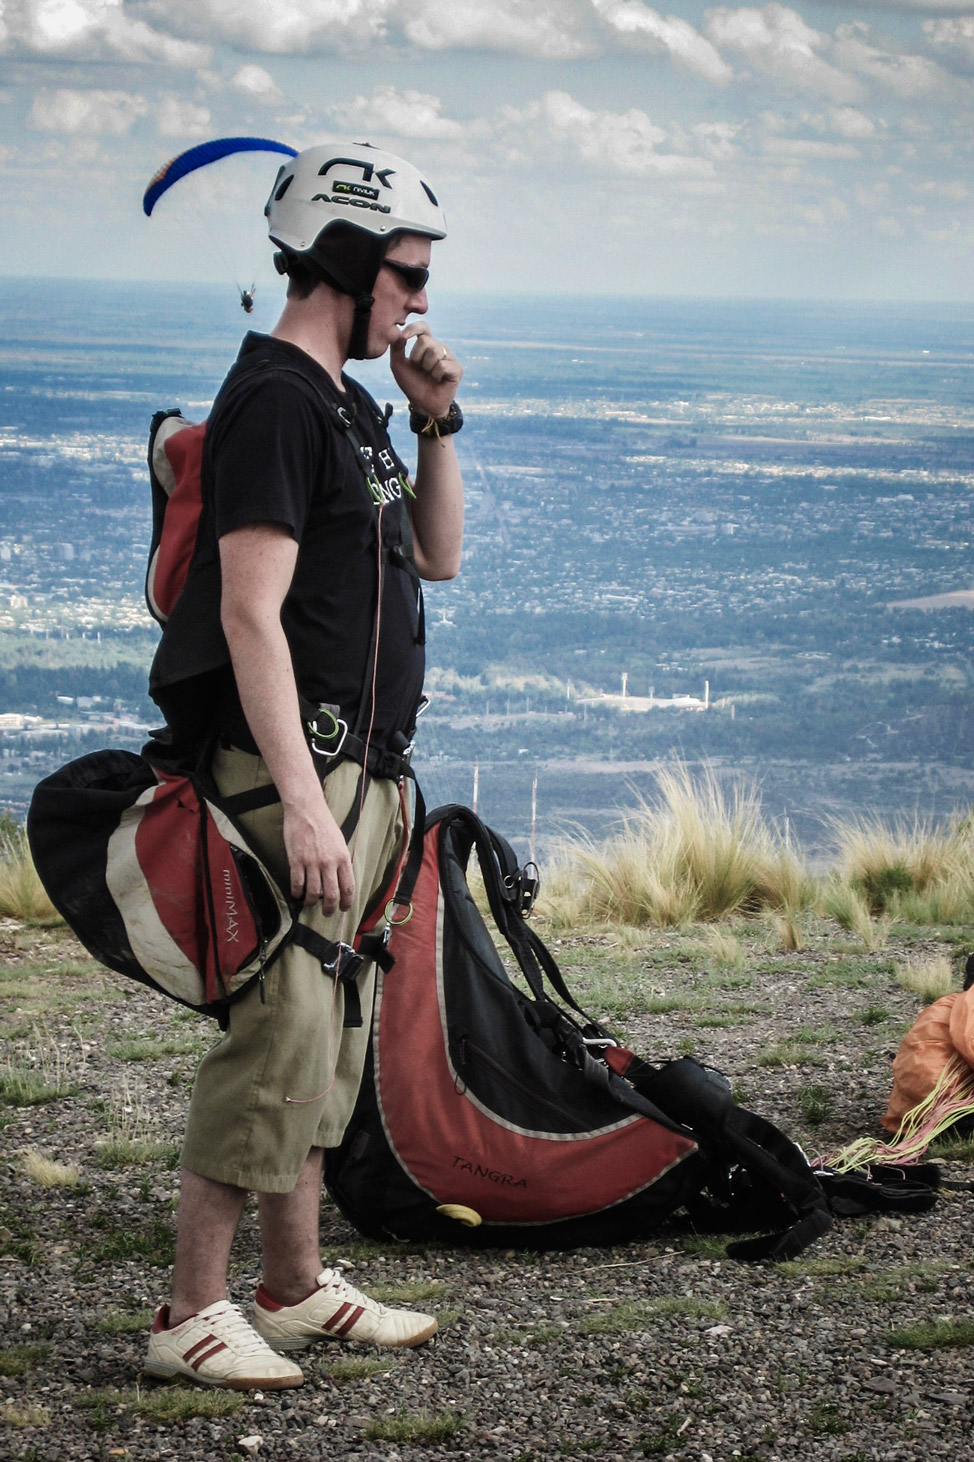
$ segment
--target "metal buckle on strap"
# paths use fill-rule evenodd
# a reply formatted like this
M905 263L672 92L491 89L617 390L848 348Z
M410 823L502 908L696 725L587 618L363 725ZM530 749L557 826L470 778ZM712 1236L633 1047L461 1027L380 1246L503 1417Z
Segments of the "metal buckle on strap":
M540 890L540 875L536 864L532 860L503 880L503 886L510 900L522 915L528 915L532 910Z
M365 963L363 956L351 946L346 943L342 942L338 944L334 959L330 961L322 961L322 972L336 979L347 981L357 978Z
M348 723L338 716L336 707L321 705L312 717L306 721L310 747L313 753L326 758L332 758L339 754L343 747L348 733ZM318 725L323 718L325 725Z

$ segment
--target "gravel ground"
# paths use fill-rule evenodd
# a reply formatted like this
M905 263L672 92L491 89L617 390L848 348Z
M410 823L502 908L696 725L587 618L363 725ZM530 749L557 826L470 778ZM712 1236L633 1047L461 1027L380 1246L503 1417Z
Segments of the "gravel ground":
M566 1457L712 1459L914 1459L964 1456L971 1429L974 1318L970 1302L973 1194L949 1193L925 1216L843 1220L799 1261L778 1268L738 1265L721 1254L719 1245L673 1227L627 1247L549 1254L380 1248L362 1240L331 1205L323 1211L322 1251L362 1288L439 1314L441 1334L426 1348L396 1355L335 1345L305 1353L306 1385L297 1391L247 1397L140 1381L148 1313L166 1295L171 1254L175 1151L195 1062L214 1027L96 969L65 934L0 924L0 1070L0 1455L27 1459L260 1457L350 1459L492 1458L507 1462ZM577 989L597 966L591 993L643 1052L655 1057L689 1048L728 1072L753 1106L816 1151L875 1131L888 1093L890 1059L919 1002L896 987L892 962L906 953L946 951L959 961L963 934L898 935L873 955L823 921L813 922L801 954L778 953L767 925L739 931L744 967L720 965L703 931L611 948L603 941L563 942L557 951ZM233 1298L247 1305L259 1271L257 1231L251 1210L238 1238L231 1280ZM945 1321L967 1326L948 1348L899 1348L896 1330ZM46 1185L27 1166L35 1153L76 1168L74 1184ZM688 995L686 1010L651 1013L658 990ZM62 1094L29 1106L22 1073ZM965 1179L970 1170L955 1159L944 1170Z

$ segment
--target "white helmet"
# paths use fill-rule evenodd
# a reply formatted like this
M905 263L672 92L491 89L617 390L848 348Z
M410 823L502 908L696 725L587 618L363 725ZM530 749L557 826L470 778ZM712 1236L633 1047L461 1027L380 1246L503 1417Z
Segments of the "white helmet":
M392 233L405 230L439 240L446 236L445 219L435 195L416 168L394 154L363 144L348 145L339 142L307 148L281 167L265 209L270 238L284 250L313 257L323 233L338 221L387 240Z
M265 208L270 238L282 251L274 257L279 271L286 274L295 258L311 266L330 285L355 299L354 325L348 347L349 356L362 359L366 351L374 285L392 235L405 231L440 240L446 236L444 215L434 194L417 169L397 156L366 144L325 143L303 151L281 167Z

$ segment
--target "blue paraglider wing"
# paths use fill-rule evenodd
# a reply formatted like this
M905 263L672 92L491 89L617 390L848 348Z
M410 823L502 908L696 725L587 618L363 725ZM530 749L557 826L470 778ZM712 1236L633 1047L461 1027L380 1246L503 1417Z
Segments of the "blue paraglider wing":
M150 182L143 197L143 211L149 217L157 201L172 185L191 172L234 153L253 151L277 152L292 157L297 155L297 150L289 145L268 139L252 137L230 137L198 144L168 161L155 175Z

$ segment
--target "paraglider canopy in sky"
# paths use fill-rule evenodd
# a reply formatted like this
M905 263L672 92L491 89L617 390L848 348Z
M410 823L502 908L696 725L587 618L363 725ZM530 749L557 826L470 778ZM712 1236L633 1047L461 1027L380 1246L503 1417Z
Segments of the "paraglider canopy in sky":
M274 152L290 158L298 151L290 145L266 138L242 136L216 139L195 145L166 162L152 178L143 195L143 212L150 218L160 199L166 198L156 217L163 214L164 232L169 232L174 251L184 247L188 238L195 242L194 259L198 270L211 277L223 275L233 279L244 311L252 314L258 277L273 278L263 209L274 175L269 162L260 155ZM228 159L224 166L212 167Z
M289 145L268 139L252 137L229 137L198 144L173 158L161 167L150 182L143 197L143 209L146 216L150 216L157 201L168 189L188 174L231 155L246 152L276 152L292 157L297 155L297 150Z

